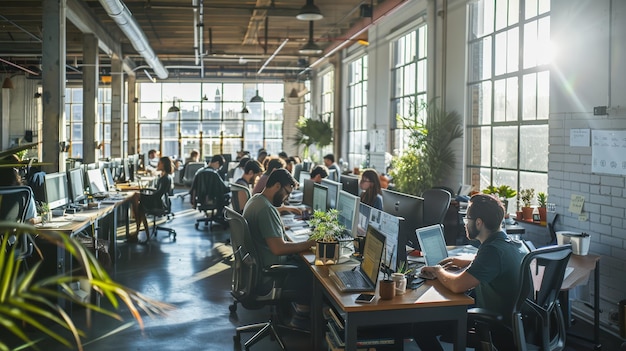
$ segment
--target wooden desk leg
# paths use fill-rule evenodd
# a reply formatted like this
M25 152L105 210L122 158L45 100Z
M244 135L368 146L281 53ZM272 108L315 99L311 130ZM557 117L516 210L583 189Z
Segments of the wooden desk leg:
M467 342L467 315L466 311L463 311L457 320L457 330L456 341L454 345L454 351L465 351ZM460 306L464 309L467 308L464 306Z
M358 327L355 322L353 317L350 313L346 314L344 334L345 346L345 351L356 351L357 335L357 329Z

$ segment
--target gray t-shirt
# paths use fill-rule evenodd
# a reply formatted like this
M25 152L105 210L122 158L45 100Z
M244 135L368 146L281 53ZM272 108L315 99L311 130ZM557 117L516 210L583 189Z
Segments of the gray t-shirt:
M287 256L275 256L268 247L265 238L284 238L284 227L278 211L264 195L260 194L255 194L246 204L243 213L244 218L248 221L248 225L252 236L256 243L259 251L259 255L263 261L262 263L264 267L273 264L280 264L285 263Z
M512 311L515 298L519 291L521 262L528 251L527 247L520 241L512 240L502 231L494 234L480 246L475 258L467 271L480 282L476 289L476 306L498 312L504 316L506 321L510 322L510 315Z

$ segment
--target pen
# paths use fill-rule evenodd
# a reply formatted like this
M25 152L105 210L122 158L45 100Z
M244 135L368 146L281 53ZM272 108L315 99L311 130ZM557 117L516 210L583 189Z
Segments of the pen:
M359 267L357 266L356 266L351 269L353 271L354 271Z

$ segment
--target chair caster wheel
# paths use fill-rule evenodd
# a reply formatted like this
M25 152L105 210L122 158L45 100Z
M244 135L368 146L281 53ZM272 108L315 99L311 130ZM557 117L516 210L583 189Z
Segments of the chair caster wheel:
M199 229L199 224L197 223L196 222L195 227L196 230Z
M230 306L228 307L230 312L236 312L237 308L237 306L233 304L232 305L228 305Z

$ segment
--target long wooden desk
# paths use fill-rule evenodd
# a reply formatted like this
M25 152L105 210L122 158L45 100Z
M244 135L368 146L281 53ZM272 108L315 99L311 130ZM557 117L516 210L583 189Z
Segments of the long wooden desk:
M314 278L313 300L311 309L312 327L312 339L315 350L323 350L325 320L321 310L324 303L330 303L335 310L341 314L345 321L344 338L346 351L356 350L357 338L357 330L362 327L446 320L456 322L456 332L455 351L465 350L467 325L467 306L475 303L473 299L464 294L454 294L435 280L426 282L417 289L413 290L407 290L406 294L397 296L390 300L380 300L376 290L376 299L370 304L358 304L354 302L359 293L343 293L338 290L335 284L328 276L328 266L320 266L310 265ZM312 259L308 254L303 257L309 263Z

